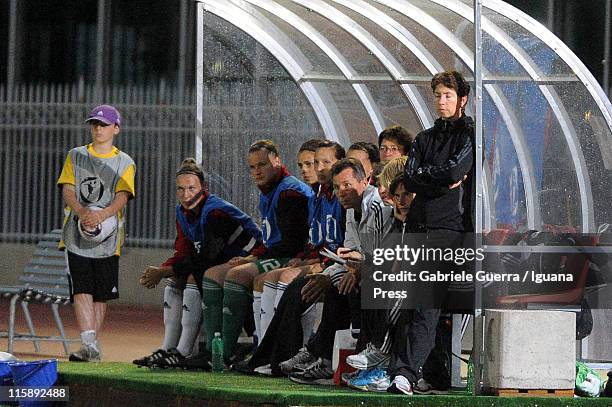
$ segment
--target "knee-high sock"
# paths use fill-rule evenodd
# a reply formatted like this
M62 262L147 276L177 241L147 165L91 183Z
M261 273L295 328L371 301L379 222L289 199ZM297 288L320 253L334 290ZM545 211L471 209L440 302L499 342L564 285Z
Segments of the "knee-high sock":
M181 332L181 320L183 296L183 292L175 287L174 283L167 280L167 285L164 290L164 301L163 305L164 323L165 328L164 335L164 340L162 345L162 349L167 350L174 348L177 346Z
M269 282L264 282L264 286L262 295L261 300L261 331L262 339L265 335L268 327L274 315L275 310L274 307L274 303L276 296L276 284Z
M203 313L203 322L207 337L206 350L211 351L212 342L215 332L222 332L222 320L223 298L223 288L213 280L204 277L202 285L203 291L202 305Z
M279 303L289 284L290 283L286 283L279 281L277 284L276 295L274 303L274 310L276 311L277 308Z
M204 327L203 320L203 315L201 321L201 322L199 326L199 331L195 341L194 348L192 351L193 354L196 354L204 352L206 340L206 333ZM203 314L202 307L203 304L200 301L200 306L202 316Z
M307 344L309 339L313 332L314 325L316 318L316 303L313 303L301 316L301 322L303 333L303 342L304 346Z
M192 353L193 346L198 335L199 331L202 313L202 308L201 304L202 298L200 292L195 284L187 284L185 289L183 292L182 315L181 323L182 327L182 331L177 349L182 355L187 356Z
M260 321L261 315L261 306L262 292L253 291L253 305L252 303L255 326L255 334L257 337L260 343L262 338Z
M233 356L235 347L244 322L244 314L249 298L246 288L239 284L229 281L224 282L223 295L223 325L224 357L227 359Z

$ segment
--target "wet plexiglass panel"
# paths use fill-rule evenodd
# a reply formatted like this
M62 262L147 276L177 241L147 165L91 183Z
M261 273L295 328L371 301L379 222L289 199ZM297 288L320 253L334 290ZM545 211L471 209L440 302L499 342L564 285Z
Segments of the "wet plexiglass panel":
M367 31L371 37L380 43L389 54L391 58L399 64L406 75L413 75L420 76L429 74L423 63L404 45L396 38L387 31L383 22L377 19L371 14L364 15L348 7L336 3L330 0L325 2L334 7L357 23Z
M429 0L410 0L409 3L417 7L446 27L458 37L463 36L463 31L469 31L473 33L473 25L459 14L452 11L441 5ZM463 8L467 11L471 7L467 6ZM473 49L473 41L471 41L470 48Z
M604 223L612 223L612 208L610 204L612 200L612 134L599 108L595 103L591 95L582 83L577 82L553 86L557 94L566 109L575 129L586 164L593 197L593 215L595 229Z
M416 86L420 93L423 97L425 104L434 120L437 118L437 114L434 103L434 99L431 87L429 83L425 84L420 84Z
M255 79L257 74L269 77L274 77L290 79L291 77L275 58L267 51L262 52L263 48L259 43L235 26L211 13L204 13L204 48L208 58L204 58L204 71L207 76L220 78L242 80L246 78Z
M489 196L493 198L491 204L490 212L493 217L490 221L493 228L501 228L510 227L515 230L526 228L528 223L528 218L523 177L527 175L521 165L517 155L516 145L509 130L506 122L488 93L484 93L483 102L483 139L485 147L485 153L484 162L490 175L489 186Z
M308 9L288 0L274 0L278 3L302 17L328 40L335 45L358 73L362 75L377 75L388 76L387 72L381 63L369 53L369 51L351 35L341 28L335 22L328 19L311 9Z
M573 75L573 71L569 67L554 50L549 47L545 41L508 18L497 13L487 8L483 8L483 17L488 19L513 39L515 43L522 48L543 74L552 76L557 75Z
M580 204L580 187L577 175L578 161L568 147L568 140L571 136L569 132L564 131L540 87L536 83L520 81L498 85L509 108L512 112L526 148L525 152L530 166L529 172L534 182L533 197L539 202L540 224L535 225L538 229L544 225L566 226L577 231L582 230L582 212Z
M215 182L210 184L212 191L229 200L252 215L258 217L257 205L259 192L250 178L246 162L248 147L257 139L272 139L279 145L283 160L290 172L297 174L296 155L300 145L308 139L325 137L311 106L301 90L276 59L253 38L243 31L213 14L205 13L204 36L204 56L203 163L204 169Z
M453 8L452 10L428 0L414 0L409 3L414 5L444 25L473 54L474 48L474 24L469 20L473 20L473 11L472 4L449 2ZM483 63L486 77L490 78L514 76L526 76L526 72L520 66L506 49L500 45L498 41L492 36L490 32L483 31L482 37L483 51Z
M288 11L282 7L271 2L267 2L266 9L254 6L249 7L257 11L255 12L260 14L265 20L279 29L291 40L300 51L309 61L312 67L311 71L306 73L315 73L323 75L333 75L338 76L342 74L337 65L312 41L303 33L273 13L281 14Z
M335 103L343 121L349 136L349 142L360 141L371 141L378 135L367 112L358 97L352 85L345 83L331 83L326 86Z
M461 60L457 57L452 47L443 41L443 35L434 27L429 26L419 19L420 15L403 14L399 11L374 1L369 1L370 4L385 13L410 31L419 42L422 47L427 49L433 58L432 62L436 68L435 72L447 69L454 69L464 72L469 72L470 68Z
M515 58L511 55L509 51L505 48L488 33L483 33L482 43L483 45L483 62L485 79L492 80L506 80L506 78L521 77L527 80L527 73Z
M377 104L380 108L384 117L386 127L393 125L401 125L415 134L422 130L420 122L414 111L412 106L397 83L390 82L388 83L368 83L368 88Z

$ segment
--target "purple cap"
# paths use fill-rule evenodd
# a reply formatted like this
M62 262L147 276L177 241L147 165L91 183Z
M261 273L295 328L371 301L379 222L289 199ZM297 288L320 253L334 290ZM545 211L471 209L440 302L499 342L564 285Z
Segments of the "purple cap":
M108 105L101 105L94 108L90 113L88 118L85 122L87 123L94 120L103 122L110 125L115 124L121 127L121 115L114 106Z

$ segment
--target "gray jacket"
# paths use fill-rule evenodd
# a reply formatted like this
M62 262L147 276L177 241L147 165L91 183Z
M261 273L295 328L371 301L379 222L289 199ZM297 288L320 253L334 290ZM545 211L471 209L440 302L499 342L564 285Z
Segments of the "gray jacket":
M346 213L346 226L345 237L343 247L351 248L363 253L370 251L370 248L377 247L381 239L393 227L393 208L390 206L385 206L376 188L369 184L363 195L361 206L361 218L359 222L355 219L355 209L348 209ZM347 269L342 265L335 263L323 272L329 274L335 286L344 274Z

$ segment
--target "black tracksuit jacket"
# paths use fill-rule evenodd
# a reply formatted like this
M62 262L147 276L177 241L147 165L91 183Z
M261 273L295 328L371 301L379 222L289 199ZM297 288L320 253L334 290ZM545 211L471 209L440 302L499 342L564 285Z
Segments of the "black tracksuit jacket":
M432 128L420 132L413 143L405 169L406 177L405 190L417 193L409 211L407 222L420 225L428 229L445 229L463 232L470 230L472 222L471 210L474 187L473 167L474 161L474 124L471 117L463 116L455 121L438 119ZM450 185L462 180L465 175L469 177L458 187L449 190Z

